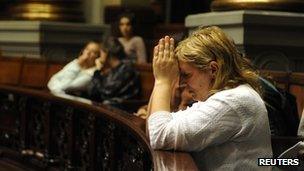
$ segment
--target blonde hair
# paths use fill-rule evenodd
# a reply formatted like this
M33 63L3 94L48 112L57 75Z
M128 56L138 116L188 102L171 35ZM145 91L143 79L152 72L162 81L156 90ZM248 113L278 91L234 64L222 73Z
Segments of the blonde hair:
M212 61L216 61L219 67L213 84L209 93L209 96L219 91L233 88L241 84L247 83L261 95L262 95L262 89L259 80L259 75L253 68L249 61L245 59L237 49L235 44L220 28L215 26L200 28L192 33L189 37L184 40L180 42L175 50L176 55L179 61L193 64L197 68L204 71L208 65Z

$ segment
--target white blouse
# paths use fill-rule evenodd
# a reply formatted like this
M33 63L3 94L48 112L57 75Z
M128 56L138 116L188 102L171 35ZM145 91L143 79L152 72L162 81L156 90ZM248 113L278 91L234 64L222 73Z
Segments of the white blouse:
M272 158L271 137L266 107L259 94L248 85L244 84L232 89L222 91L213 95L203 102L197 102L191 107L183 111L179 111L175 113L171 113L164 111L159 111L152 114L148 120L148 126L151 146L155 149L172 149L193 152L191 153L200 170L270 170L271 168L265 166L261 167L257 166L258 158Z
M304 137L304 108L303 110L300 121L297 134L299 136Z
M81 68L78 63L78 59L75 59L69 63L61 70L52 76L47 85L51 92L54 93L65 94L65 91L80 91L85 90L87 86L90 82L92 78L93 74L96 69L96 67L94 67L86 69L81 69Z

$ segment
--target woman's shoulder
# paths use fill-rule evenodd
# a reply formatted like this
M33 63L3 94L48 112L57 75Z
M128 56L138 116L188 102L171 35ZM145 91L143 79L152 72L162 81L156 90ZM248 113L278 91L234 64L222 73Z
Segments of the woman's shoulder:
M237 87L225 90L223 90L219 92L214 94L216 96L227 96L240 97L255 96L253 97L258 96L260 95L248 84L242 84L238 86Z
M199 108L206 106L212 106L211 109L215 109L217 111L221 111L222 115L226 114L224 115L236 114L241 117L246 116L247 119L255 116L258 114L261 116L266 117L267 115L267 111L264 103L262 99L256 91L249 85L243 84L245 85L240 85L234 88L218 92L211 96L204 102L198 103L197 106Z
M234 88L226 90L224 90L214 94L214 95L210 97L211 100L218 99L222 100L220 101L226 101L224 102L232 105L241 104L242 104L242 107L245 104L256 105L254 104L258 105L263 104L263 101L259 94L249 85L247 84L243 84Z
M66 64L65 66L78 64L78 58L74 59Z
M73 60L68 63L64 66L62 70L72 70L70 69L75 70L81 70L81 68L79 64L78 63L78 59L77 58Z
M140 36L133 36L131 40L134 42L143 42L143 38Z
M136 71L132 63L128 61L123 61L119 66L117 69L121 72L135 72Z

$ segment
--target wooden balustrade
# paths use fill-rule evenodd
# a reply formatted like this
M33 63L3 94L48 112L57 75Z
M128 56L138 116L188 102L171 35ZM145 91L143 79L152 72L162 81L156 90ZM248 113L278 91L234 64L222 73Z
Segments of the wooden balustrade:
M189 154L185 153L177 153L166 151L155 151L151 149L145 135L144 130L145 121L137 117L116 109L105 106L101 104L95 104L88 100L70 96L59 97L40 91L8 86L0 85L0 167L9 170L44 170L48 169L53 170L177 170L197 170L196 166Z

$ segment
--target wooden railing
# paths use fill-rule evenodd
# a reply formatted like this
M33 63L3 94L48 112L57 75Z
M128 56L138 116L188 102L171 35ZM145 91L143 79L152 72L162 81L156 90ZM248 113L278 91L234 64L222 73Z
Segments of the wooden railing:
M93 104L88 100L69 96L59 97L40 91L33 90L0 85L0 168L5 168L9 170L31 170L45 170L49 169L60 170L177 170L197 170L196 166L191 157L188 153L177 153L166 151L155 151L151 149L145 135L144 129L145 121L137 117L116 109L98 104Z

